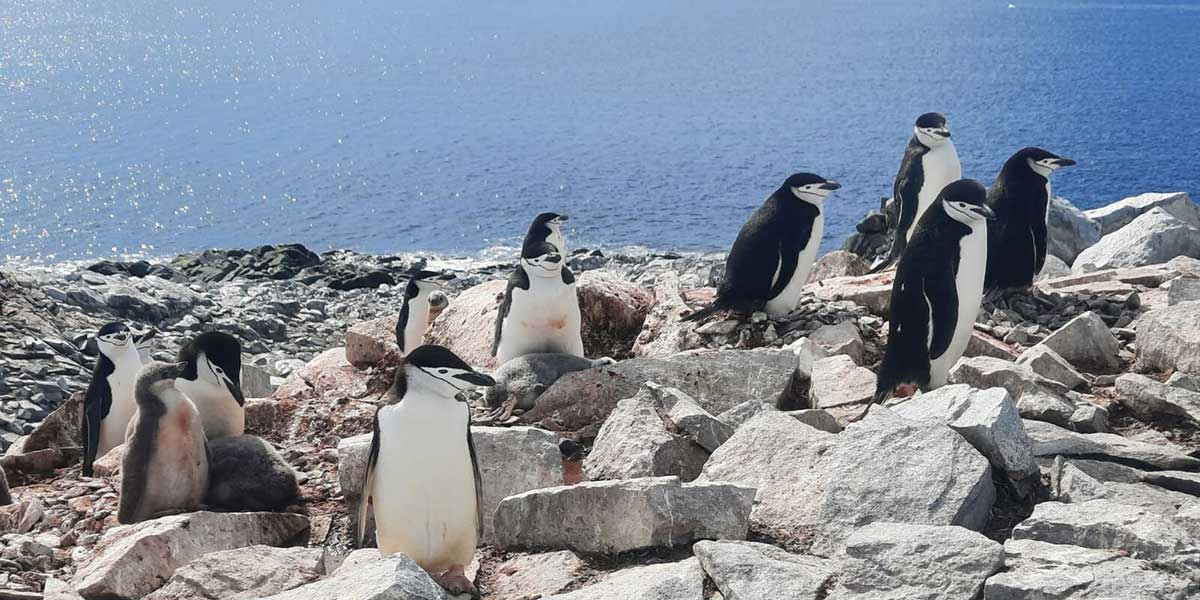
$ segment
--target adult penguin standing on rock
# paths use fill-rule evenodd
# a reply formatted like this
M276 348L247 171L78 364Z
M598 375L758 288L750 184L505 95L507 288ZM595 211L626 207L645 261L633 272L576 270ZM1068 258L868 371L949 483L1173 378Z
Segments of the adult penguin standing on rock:
M872 403L881 402L894 394L903 397L911 396L918 389L927 390L945 386L949 372L965 350L982 303L983 280L987 262L987 221L996 217L986 202L987 191L980 182L964 179L946 186L919 223L911 243L900 259L891 293L889 333Z
M814 262L823 235L824 225L823 202L830 193L842 187L839 183L811 173L797 173L790 176L751 216L741 229L726 260L724 276L713 303L682 318L683 321L694 321L708 316L720 310L748 313L764 310L772 317L786 316L795 309Z
M398 346L402 352L410 351L421 345L435 310L440 312L447 304L447 299L442 291L442 284L435 279L441 274L428 271L417 271L411 275L405 289L404 299L396 326L396 337Z
M1020 150L1007 160L988 193L988 203L996 215L996 221L989 227L988 244L988 261L984 287L989 293L1007 290L1028 288L1044 266L1047 252L1047 221L1051 192L1050 175L1058 169L1077 164L1073 160L1061 157L1040 148L1028 147Z
M510 277L496 320L492 352L498 368L516 357L534 353L564 353L582 357L584 353L582 338L582 321L574 275L565 264L565 242L558 228L565 217L552 213L543 213L534 220L523 242L520 263Z
M82 472L84 476L92 477L94 461L125 441L127 428L137 409L134 391L136 381L143 364L133 334L124 323L114 322L101 327L96 337L98 355L92 378L85 395L81 432L83 449Z
M931 111L918 117L894 182L893 198L897 208L898 215L889 258L875 267L871 272L877 272L895 263L900 258L911 239L921 218L935 200L946 185L961 178L961 166L945 115Z

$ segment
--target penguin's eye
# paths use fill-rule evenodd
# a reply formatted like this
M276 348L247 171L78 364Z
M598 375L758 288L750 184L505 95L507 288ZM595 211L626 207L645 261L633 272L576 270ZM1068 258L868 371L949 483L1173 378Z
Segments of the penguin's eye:
M437 371L441 374L447 374L448 372L448 370L443 368L444 369L440 369Z

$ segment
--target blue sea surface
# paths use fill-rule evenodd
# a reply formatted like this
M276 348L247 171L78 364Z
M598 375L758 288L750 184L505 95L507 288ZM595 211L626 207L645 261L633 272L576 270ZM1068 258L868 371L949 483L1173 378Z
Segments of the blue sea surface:
M915 116L936 109L949 117L966 176L991 182L1006 157L1022 146L1038 145L1080 162L1055 176L1055 192L1089 208L1145 191L1200 191L1200 2L985 1L605 0L428 1L424 0L211 0L4 0L0 16L0 260L50 261L301 241L316 250L472 252L518 241L534 213L549 209L571 215L568 237L573 247L637 245L666 250L727 249L746 216L793 171L810 170L845 184L827 202L826 249L839 245L861 215L887 195Z

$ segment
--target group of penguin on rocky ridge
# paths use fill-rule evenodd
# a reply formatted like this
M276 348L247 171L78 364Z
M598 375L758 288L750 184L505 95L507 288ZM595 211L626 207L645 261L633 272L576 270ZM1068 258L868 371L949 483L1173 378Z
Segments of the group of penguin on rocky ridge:
M422 345L431 320L447 302L438 273L416 271L408 281L396 329L396 343L405 356L375 418L363 489L357 510L357 543L366 541L371 520L381 554L405 553L452 593L478 593L464 572L473 557L482 523L480 474L470 433L471 412L462 392L487 387L486 400L500 419L533 406L538 395L561 375L614 361L584 358L581 313L562 229L567 216L544 212L535 218L524 239L495 321L492 351L498 371L492 376L473 368L444 346ZM891 252L873 271L895 268L887 343L872 403L945 385L949 369L962 356L985 294L1028 288L1045 262L1051 173L1075 162L1038 148L1023 148L1008 159L990 190L977 181L963 178L946 119L936 112L918 117L893 187L896 211ZM204 506L229 510L282 510L299 499L295 472L265 440L245 433L245 401L240 386L241 348L235 337L219 331L202 334L181 348L176 363L144 362L139 349L150 342L117 322L98 331L99 357L86 396L82 423L83 475L92 477L96 460L123 443L118 521L132 523ZM743 225L727 257L724 274L714 302L682 318L693 322L723 310L743 317L759 311L780 319L796 310L815 261L824 230L824 202L841 184L811 173L796 173L788 178Z

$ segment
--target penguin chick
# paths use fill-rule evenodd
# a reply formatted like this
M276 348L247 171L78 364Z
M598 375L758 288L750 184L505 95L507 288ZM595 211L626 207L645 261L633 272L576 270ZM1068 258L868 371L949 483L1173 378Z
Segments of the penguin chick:
M135 398L139 407L130 424L130 433L123 455L119 500L118 521L123 524L135 523L166 514L189 511L198 508L207 488L209 466L206 440L199 414L192 402L177 389L176 383L183 375L186 364L151 363L142 368L135 385Z
M570 373L615 363L616 361L607 357L593 360L565 353L537 353L522 356L505 363L495 374L496 385L487 389L485 395L487 405L496 409L490 416L494 420L504 420L510 417L514 409L528 410L533 408L538 397L561 377Z
M204 503L211 507L232 511L281 511L298 500L300 492L298 481L294 470L270 443L260 437L245 434L212 440L209 444L210 459L209 484Z

